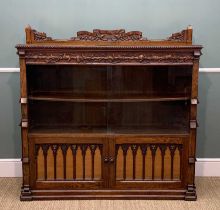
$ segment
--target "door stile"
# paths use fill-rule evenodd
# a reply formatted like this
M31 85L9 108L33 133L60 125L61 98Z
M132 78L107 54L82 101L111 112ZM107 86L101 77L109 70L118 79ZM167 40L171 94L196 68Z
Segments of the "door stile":
M115 149L115 139L116 138L113 137L109 138L108 143L109 147L108 145L109 151L109 157L108 166L109 170L108 177L108 188L112 188L115 184L116 178L116 173L115 175L116 169L115 171L116 167L116 154L117 156Z
M103 147L102 162L102 176L104 183L103 181L104 186L102 187L107 188L108 188L109 184L109 168L108 163L109 147L109 142L108 138L105 138L104 142L103 143Z

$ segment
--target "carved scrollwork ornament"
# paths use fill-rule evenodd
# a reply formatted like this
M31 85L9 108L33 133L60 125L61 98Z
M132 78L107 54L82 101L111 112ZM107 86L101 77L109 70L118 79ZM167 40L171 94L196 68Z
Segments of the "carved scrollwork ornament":
M95 151L97 147L97 145L93 144L92 144L89 146L92 154L95 154Z
M166 144L163 144L159 145L161 152L161 153L164 157L167 147L167 145Z
M157 148L158 148L158 145L154 144L153 144L149 146L151 147L150 148L153 156L155 156Z
M88 145L86 144L82 144L81 146L82 154L85 155Z
M46 156L49 148L49 144L43 144L42 147L43 152L44 156Z
M146 155L148 145L146 144L141 144L140 146L142 153L142 155Z
M130 146L126 144L122 144L121 147L123 151L123 154L126 155L127 153L127 151L129 147Z
M114 30L106 30L94 29L93 32L85 31L81 31L77 32L77 37L72 37L71 40L91 41L133 41L142 40L142 33L139 31L135 31L127 32L126 33L124 29Z
M68 145L67 144L63 144L61 145L61 149L64 155L65 154L66 154L68 147Z
M34 40L37 41L50 41L53 39L51 37L47 37L46 33L42 32L39 32L35 30L32 30L34 35Z
M132 143L131 148L133 155L136 155L138 149L138 145L137 144L133 144Z
M72 154L75 155L76 155L76 153L78 146L76 144L72 144L70 147L72 151Z
M41 145L37 144L35 146L35 158L37 158L39 152L40 146Z
M53 155L56 155L57 154L58 146L57 144L54 144L50 147L52 148Z
M173 158L175 151L177 147L177 145L173 144L171 145L169 145L170 153Z

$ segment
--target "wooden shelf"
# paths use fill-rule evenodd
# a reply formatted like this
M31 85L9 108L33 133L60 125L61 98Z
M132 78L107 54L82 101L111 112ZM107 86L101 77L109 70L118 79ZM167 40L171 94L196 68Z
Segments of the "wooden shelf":
M56 101L77 102L138 102L159 101L177 101L188 100L191 98L185 94L154 94L149 95L131 94L132 95L127 94L119 95L120 94L98 95L87 95L79 94L63 93L59 93L46 92L42 93L36 93L28 97L29 100L50 101Z

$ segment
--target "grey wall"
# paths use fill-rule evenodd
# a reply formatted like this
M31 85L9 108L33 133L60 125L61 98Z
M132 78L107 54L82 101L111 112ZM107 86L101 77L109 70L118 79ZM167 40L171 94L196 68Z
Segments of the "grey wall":
M57 38L67 38L71 37L79 30L91 30L94 28L109 29L124 28L127 30L141 30L147 38L164 38L168 36L173 32L181 30L191 23L194 29L194 42L204 46L200 67L220 67L220 44L219 40L220 34L220 29L219 25L220 19L220 0L165 0L113 0L109 1L99 0L40 0L36 1L32 0L0 0L0 68L5 67L18 67L18 58L15 52L14 46L18 43L24 43L25 39L24 34L24 28L28 24L40 31L45 31L50 36ZM220 112L217 111L220 104L220 97L218 93L220 74L216 73L200 73L199 96L200 94L199 115L200 126L198 130L198 157L220 157L219 149L220 145L218 139L220 132L219 126L220 118ZM20 133L18 125L20 120L19 93L19 73L0 73L0 158L15 158L21 156Z
M20 131L20 127L18 126L20 122L20 117L19 96L20 98L19 92L20 80L19 73L0 73L0 158L16 158L21 156L21 150Z
M1 67L13 67L18 66L18 62L14 48L15 44L24 42L24 27L28 24L40 31L45 31L50 35L57 38L69 38L79 30L91 30L95 28L109 29L124 28L127 30L141 30L148 38L165 38L171 33L181 30L191 24L194 29L194 38L195 42L200 43L204 45L203 55L201 62L201 67L219 67L220 63L218 56L220 53L220 44L219 40L220 34L220 29L219 25L220 17L220 0L126 0L113 0L109 1L105 0L19 0L0 0L0 63Z

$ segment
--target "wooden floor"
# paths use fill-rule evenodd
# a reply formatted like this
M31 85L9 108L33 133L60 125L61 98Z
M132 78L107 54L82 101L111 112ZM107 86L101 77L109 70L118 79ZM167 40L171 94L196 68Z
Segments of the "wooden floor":
M92 201L85 200L77 201L73 200L67 201L42 201L22 202L21 203L19 199L21 182L21 178L0 178L0 210L53 210L57 209L80 210L130 210L156 209L167 210L195 209L204 210L220 210L220 177L217 178L197 177L196 180L198 200L194 202L180 201L171 201L141 200L129 200L131 201L123 200L90 200Z

